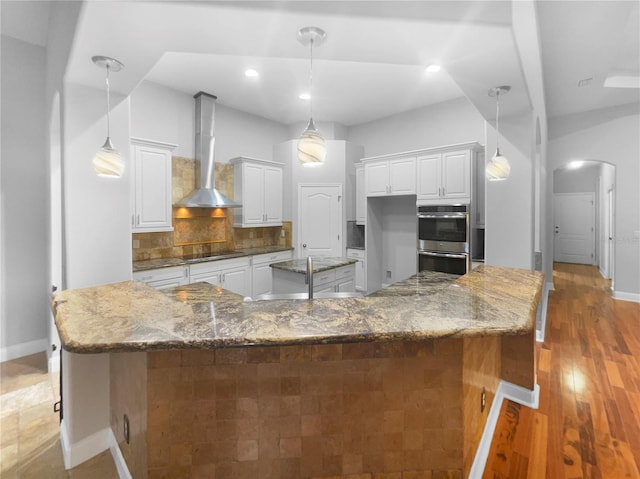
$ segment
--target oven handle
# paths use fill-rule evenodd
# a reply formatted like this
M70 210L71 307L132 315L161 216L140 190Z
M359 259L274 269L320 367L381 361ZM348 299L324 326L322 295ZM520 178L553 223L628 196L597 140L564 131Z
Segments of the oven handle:
M463 213L459 214L446 214L442 215L428 214L418 214L418 218L421 219L437 219L441 218L448 219L462 219L467 217L469 215L466 213Z
M418 255L423 255L437 257L451 258L460 259L466 259L468 255L466 254L441 253L424 251L418 251Z

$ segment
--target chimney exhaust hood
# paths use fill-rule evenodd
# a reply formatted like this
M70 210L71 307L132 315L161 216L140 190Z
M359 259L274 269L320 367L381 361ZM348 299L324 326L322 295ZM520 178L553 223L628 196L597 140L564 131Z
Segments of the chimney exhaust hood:
M214 130L215 104L216 96L200 91L195 96L195 156L196 164L200 164L200 186L174 205L178 207L202 207L229 208L240 207L243 206L228 198L214 188L215 174L214 152L215 140Z

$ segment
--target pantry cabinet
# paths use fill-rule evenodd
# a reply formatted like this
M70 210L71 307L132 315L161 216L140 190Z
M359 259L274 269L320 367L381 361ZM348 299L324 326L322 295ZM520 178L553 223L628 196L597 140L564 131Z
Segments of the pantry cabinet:
M403 157L390 159L363 159L365 172L364 176L366 196L393 196L415 194L416 190L415 170L416 170L416 156Z
M140 138L131 138L132 186L132 208L131 217L132 233L172 231L172 203L171 199L172 189L172 151L178 145Z
M231 160L234 167L234 200L241 202L242 206L234 211L234 226L241 227L281 226L283 217L283 165L276 162L245 157L239 157Z

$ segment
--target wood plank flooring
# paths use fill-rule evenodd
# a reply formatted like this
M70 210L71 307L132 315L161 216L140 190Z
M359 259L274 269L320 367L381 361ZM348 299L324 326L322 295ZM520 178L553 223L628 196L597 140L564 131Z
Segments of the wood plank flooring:
M604 280L595 266L558 263L554 264L554 290L549 294L546 341L537 346L540 405L537 411L510 401L504 401L494 436L483 479L547 478L552 479L607 479L640 478L640 304L611 299L610 281Z

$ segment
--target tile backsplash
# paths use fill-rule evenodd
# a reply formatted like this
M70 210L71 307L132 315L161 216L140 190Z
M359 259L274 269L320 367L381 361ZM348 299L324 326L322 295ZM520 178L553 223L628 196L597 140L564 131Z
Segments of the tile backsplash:
M233 228L234 214L233 208L225 209L199 208L173 208L173 232L132 233L133 261L181 256L185 254L206 253L217 253L248 248L274 246L291 246L291 221L283 222L283 227ZM199 166L194 159L179 157L172 157L172 203L177 202L193 190L199 182ZM234 192L234 166L227 163L215 163L216 188L228 197L233 198Z

